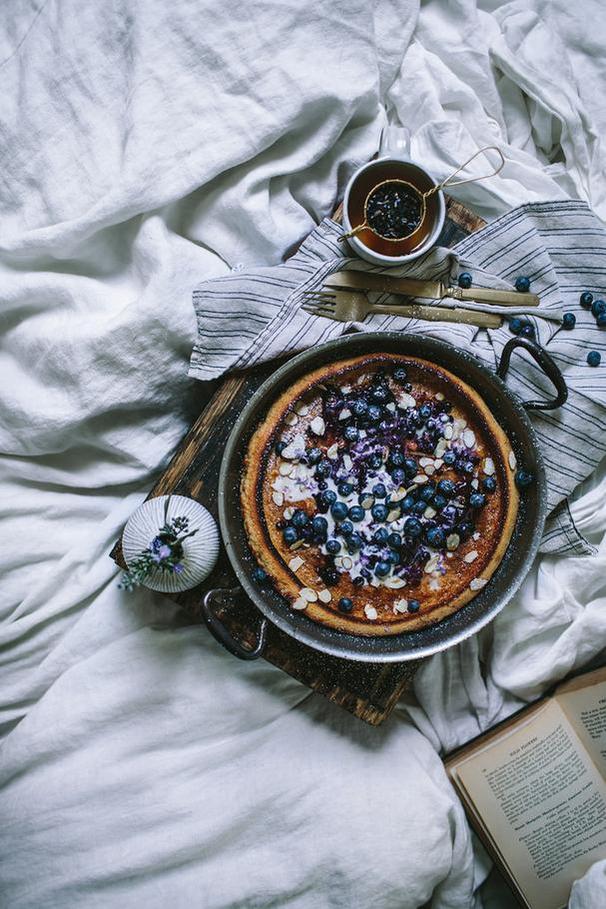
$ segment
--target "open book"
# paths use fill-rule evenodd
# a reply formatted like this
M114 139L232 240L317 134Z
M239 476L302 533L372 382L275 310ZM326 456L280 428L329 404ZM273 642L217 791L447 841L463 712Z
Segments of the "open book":
M523 710L448 757L445 762L446 769L464 805L470 821L521 902L527 909L566 909L572 884L596 861L606 858L606 671L604 667L561 684L552 695Z

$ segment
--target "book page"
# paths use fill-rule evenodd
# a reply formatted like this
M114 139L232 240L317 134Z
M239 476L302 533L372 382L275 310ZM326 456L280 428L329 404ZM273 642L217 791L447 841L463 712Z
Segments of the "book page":
M606 785L597 771L563 712L555 701L547 701L543 707L479 749L456 765L456 779L476 808L500 853L530 905L539 909L559 909L566 906L573 881L584 874L593 862L606 856Z
M563 685L557 690L555 698L560 705L602 776L606 779L606 668L589 673Z

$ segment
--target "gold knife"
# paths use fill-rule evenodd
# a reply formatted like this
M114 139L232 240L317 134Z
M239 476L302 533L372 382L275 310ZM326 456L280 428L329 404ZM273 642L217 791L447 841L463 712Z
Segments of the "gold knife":
M440 281L426 281L392 276L384 274L353 270L344 270L330 275L325 279L324 285L328 287L395 294L436 300L447 298L522 307L539 305L539 297L534 294L472 287L468 289L451 287Z

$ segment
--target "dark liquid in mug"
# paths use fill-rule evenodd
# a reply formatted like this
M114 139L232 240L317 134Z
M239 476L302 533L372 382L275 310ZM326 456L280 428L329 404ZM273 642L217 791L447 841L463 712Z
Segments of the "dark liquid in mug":
M372 192L381 182L389 180L403 180L411 184L420 194L430 189L435 185L425 173L413 164L394 161L380 161L359 175L351 189L348 202L348 215L352 228L364 222L366 198L372 193L369 203L380 196L384 203L393 202L393 193L387 191L389 187L395 187L399 184L392 184ZM412 253L424 244L433 231L439 213L438 196L434 194L426 199L426 208L421 222L414 217L415 201L420 203L420 195L411 191L403 194L403 186L399 191L400 204L406 207L409 214L408 223L410 228L401 239L387 239L368 229L362 231L356 236L367 248L383 255L395 257ZM405 225L399 226L399 213L390 210L389 203L381 211L372 212L369 204L369 221L380 233L402 235ZM388 229L379 229L387 225Z

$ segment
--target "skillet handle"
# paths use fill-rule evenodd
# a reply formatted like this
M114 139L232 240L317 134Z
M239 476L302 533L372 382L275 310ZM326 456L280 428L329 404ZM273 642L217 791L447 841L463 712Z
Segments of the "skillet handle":
M241 660L255 660L263 655L266 643L268 621L264 616L261 620L256 643L253 648L246 647L237 640L214 613L212 607L213 601L224 599L232 600L243 591L239 586L234 588L218 588L212 589L205 594L201 603L202 615L207 626L211 633L220 644L232 654Z
M525 410L550 410L560 407L566 402L568 395L567 385L559 368L549 354L535 341L526 337L516 336L506 343L502 351L501 358L496 371L498 376L504 380L508 371L512 352L515 348L520 347L524 349L530 354L553 384L556 390L556 394L553 398L542 401L522 401Z

